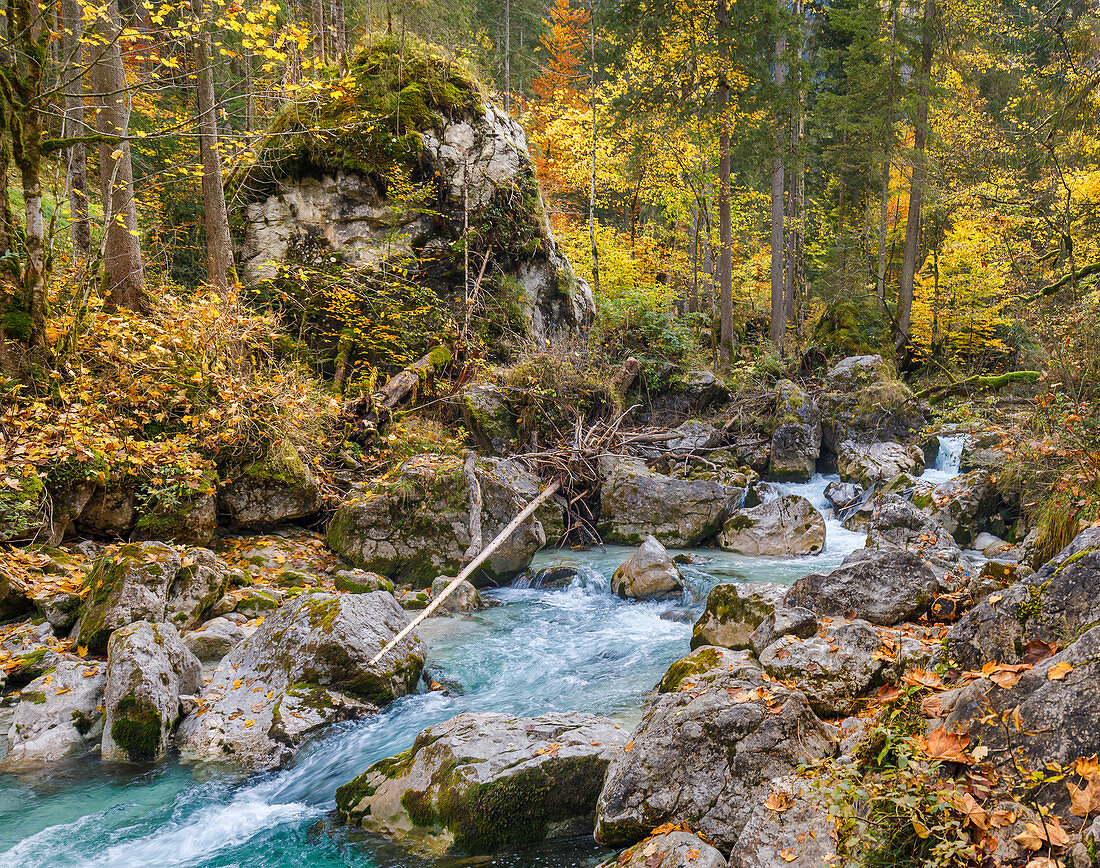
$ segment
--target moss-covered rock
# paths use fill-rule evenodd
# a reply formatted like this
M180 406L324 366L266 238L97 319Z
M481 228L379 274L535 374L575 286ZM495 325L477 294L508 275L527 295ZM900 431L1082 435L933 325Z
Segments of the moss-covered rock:
M17 478L12 478L10 484L0 484L0 543L28 539L44 531L48 525L47 517L45 484L40 476L32 468L28 468Z
M703 646L715 646L736 649L751 647L750 637L761 623L781 602L786 590L783 586L774 584L729 584L717 584L709 593L704 611L694 625L691 643L693 649Z
M229 481L218 491L218 506L225 515L229 526L235 528L265 528L313 515L321 506L320 484L295 448L285 442L273 445L266 456L261 460L229 472Z
M572 711L522 719L502 714L464 714L421 732L410 751L378 763L337 791L337 809L346 820L417 850L432 853L488 854L505 847L514 848L557 834L573 834L590 829L604 773L613 752L627 743L628 734L608 719Z
M820 553L825 545L825 520L807 499L794 495L785 495L776 499L752 508L739 510L725 522L717 538L718 546L724 550L752 556L796 557Z
M393 594L394 588L393 582L378 574L363 570L343 570L336 573L334 577L334 585L337 591L348 593L368 593L378 590L382 590Z

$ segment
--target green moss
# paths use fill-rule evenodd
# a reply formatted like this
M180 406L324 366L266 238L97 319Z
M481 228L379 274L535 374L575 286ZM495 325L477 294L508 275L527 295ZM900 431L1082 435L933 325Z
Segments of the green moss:
M265 458L246 467L243 474L252 482L296 489L311 487L316 484L294 446L283 443L273 445Z
M347 783L337 788L335 796L336 804L338 810L346 821L356 823L365 815L356 811L357 806L366 798L374 794L375 788L371 783L373 776L372 770L368 770Z
M724 526L724 530L729 531L735 531L749 529L755 526L753 519L747 516L738 514L728 519Z
M43 501L45 493L45 485L43 479L32 469L28 468L23 472L18 481L19 489L13 489L7 486L0 486L0 541L15 540L34 533L42 526Z
M44 704L46 701L45 693L40 691L32 691L28 692L24 691L20 695L21 700L30 702L36 704Z
M369 593L374 591L381 590L393 593L394 589L394 583L385 578L376 574L365 582L358 582L346 576L337 576L334 581L335 590L355 594Z
M1016 614L1021 627L1025 627L1028 620L1041 615L1043 607L1043 595L1050 586L1050 580L1039 586L1032 585L1027 587L1027 598L1016 605Z
M309 595L301 605L306 612L311 628L325 632L330 632L333 624L340 611L340 599L318 595Z
M105 652L111 629L105 624L110 601L119 589L130 566L131 558L140 557L140 550L135 546L125 546L114 555L101 555L95 562L84 583L87 593L81 612L77 642L94 652Z
M131 761L149 761L154 759L160 754L161 730L161 719L157 710L146 701L138 699L131 693L120 701L117 708L117 716L112 724L110 733L117 746L124 752Z
M659 693L667 693L676 692L684 681L693 676L714 668L721 662L721 655L715 648L704 647L677 661L670 666L657 688Z

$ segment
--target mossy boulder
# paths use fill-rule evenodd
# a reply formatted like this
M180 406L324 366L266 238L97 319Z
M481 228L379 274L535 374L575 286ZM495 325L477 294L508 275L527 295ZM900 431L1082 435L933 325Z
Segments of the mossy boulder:
M505 388L492 383L476 383L466 388L453 399L461 413L464 424L476 448L498 455L507 455L517 451L519 432L518 420L509 404Z
M421 732L409 751L376 764L336 792L337 810L346 821L424 853L479 855L530 844L551 836L591 832L597 797L610 759L627 741L627 733L608 719L571 711L524 718L494 713L465 713Z
M228 472L229 479L218 491L218 506L230 527L254 529L271 527L311 515L319 510L321 503L321 493L318 481L297 450L288 444L280 443L273 446L264 459Z
M369 593L374 591L381 590L393 593L394 589L393 582L378 574L364 570L340 570L334 576L334 585L337 591L348 593Z
M751 647L750 638L759 625L781 602L786 589L779 584L740 584L729 583L717 585L709 591L704 611L694 625L691 643L693 649L703 646L713 646L738 649Z
M821 413L823 446L836 455L845 440L864 442L895 440L907 444L915 443L926 422L920 404L908 387L895 378L893 372L880 356L855 356L841 360L826 375L823 390L815 396Z
M173 624L180 632L192 629L206 619L214 606L228 590L230 574L227 565L213 552L207 549L194 548L182 552L181 565L171 584L164 619Z
M796 557L817 554L824 550L826 530L823 517L806 498L794 495L785 495L776 499L748 509L739 510L726 520L717 538L719 549L748 556Z
M158 540L198 546L210 544L218 525L216 502L214 491L215 480L210 479L207 487L177 501L153 504L141 512L134 525L131 535L132 540Z
M484 608L484 603L476 588L469 582L464 580L458 586L439 606L435 611L441 614L449 613L454 614L472 613ZM440 576L431 585L431 596L433 600L439 596L453 580L452 577Z
M202 684L201 662L182 642L172 624L141 621L113 632L108 645L107 677L104 700L105 715L101 755L104 760L123 762L147 762L164 757L180 713L180 696L197 694Z
M812 397L790 380L781 380L776 387L776 406L771 445L768 478L777 481L807 482L813 476L820 453L822 436L820 411Z
M46 494L45 485L41 477L33 469L28 468L17 476L0 479L0 543L30 539L44 532L48 527Z
M304 594L266 617L253 634L233 647L200 697L200 708L182 721L176 741L184 761L226 763L254 771L284 766L307 737L332 723L367 716L396 698L413 691L425 662L421 642L413 633L372 666L371 660L409 621L391 594L380 591L367 594Z
M919 475L924 469L924 453L917 447L891 441L862 442L849 439L842 442L838 448L838 469L841 480L856 483L866 489L874 484L888 482L903 474Z

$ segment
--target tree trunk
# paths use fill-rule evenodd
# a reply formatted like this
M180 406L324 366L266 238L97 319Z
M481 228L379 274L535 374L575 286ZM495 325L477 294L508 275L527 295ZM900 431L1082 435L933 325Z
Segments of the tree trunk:
M332 51L338 63L341 74L346 74L348 66L347 55L348 48L347 43L345 5L344 0L331 0L330 14L332 39Z
M316 64L323 65L327 62L326 51L327 44L326 35L326 15L325 0L311 0L311 19L313 34L314 59Z
M921 31L921 64L918 82L918 95L914 128L914 148L908 212L898 301L896 347L899 352L909 341L914 286L919 254L923 191L926 170L924 155L927 137L930 79L933 54L933 39L932 24L935 13L935 0L924 0Z
M887 268L887 228L889 212L891 161L891 135L888 129L884 134L883 151L883 162L880 186L880 216L878 239L876 282L876 294L880 310L886 311L885 292L885 280ZM895 49L897 26L897 8L892 8L890 25L890 59L887 102L888 110L887 118L892 128L894 97Z
M728 366L731 358L733 339L731 182L731 146L728 120L730 89L727 71L725 67L728 14L727 0L718 0L718 20L722 57L717 86L717 106L719 129L719 249L718 272L720 317L719 360L722 366Z
M100 175L104 214L103 252L107 301L111 304L138 310L143 308L144 274L138 230L129 142L105 142L99 148ZM99 40L92 50L91 82L96 110L98 132L103 136L123 137L127 135L130 109L128 86L118 41L121 24L118 0L110 0L103 15L96 16L92 28Z
M218 142L218 134L209 33L202 27L192 41L196 82L196 101L201 162L203 170L202 181L207 272L209 282L224 299L235 282L233 253L226 207ZM192 0L192 9L199 22L206 21L204 0Z
M61 0L61 40L62 62L61 81L64 98L62 138L74 138L85 134L83 73L81 40L83 29L80 0ZM91 257L91 233L88 211L86 146L81 142L70 146L65 153L67 184L70 199L71 231L74 254L77 259L86 263Z
M9 115L11 108L0 102L0 253L3 257L1 268L13 276L18 276L18 256L10 255L15 253L14 240L16 236L15 216L11 204L9 189L9 170L13 162L12 145L9 129Z
M788 219L785 243L786 255L784 293L785 321L796 326L798 309L802 299L804 232L804 208L805 186L804 162L801 155L804 130L803 106L804 100L804 84L800 69L796 66L794 73L797 86L794 91L790 124L790 164L787 181L788 189ZM802 11L802 0L794 0L793 11L799 30L799 45L801 45Z
M771 289L770 340L782 350L784 344L786 313L784 290L783 256L784 252L784 137L777 132L775 139L775 150L771 178L771 266L770 271ZM777 91L781 91L785 83L786 71L786 38L782 36L776 40L775 51L774 81Z
M592 265L593 291L598 298L600 291L599 256L595 225L596 183L596 104L594 31L595 9L595 0L591 0L590 9L590 111L591 135L591 152L589 206L589 228Z
M507 114L510 110L511 80L510 57L511 56L510 41L510 0L505 0L504 38L505 42L504 65L504 93L503 97L504 109Z

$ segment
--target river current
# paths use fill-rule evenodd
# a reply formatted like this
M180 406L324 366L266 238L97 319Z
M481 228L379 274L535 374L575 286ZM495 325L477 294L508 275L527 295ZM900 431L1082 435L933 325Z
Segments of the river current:
M739 557L713 549L697 549L698 562L681 567L691 587L690 601L641 603L621 600L610 593L610 576L632 549L610 546L583 552L547 550L539 554L533 567L575 566L579 575L565 588L507 587L486 593L499 605L470 616L431 618L419 629L428 649L427 673L445 689L404 697L373 718L337 727L305 747L288 769L266 775L241 776L184 767L173 760L145 767L109 766L93 758L75 760L31 777L0 776L0 864L6 868L52 866L190 866L268 868L287 866L432 866L386 843L331 822L335 789L379 759L406 749L420 730L464 711L497 711L529 716L554 709L602 713L631 728L640 717L645 697L672 662L688 653L692 621L702 608L708 588L722 582L791 582L808 573L831 569L864 542L864 535L848 531L832 517L822 492L835 477L818 475L806 484L779 486L784 492L806 496L826 517L826 545L821 555L794 559ZM480 860L480 864L521 868L562 868L593 865L606 855L589 839L556 842L536 849ZM941 438L940 456L923 478L936 484L957 475L962 438Z

